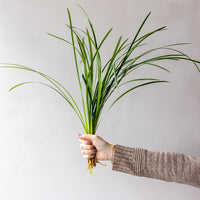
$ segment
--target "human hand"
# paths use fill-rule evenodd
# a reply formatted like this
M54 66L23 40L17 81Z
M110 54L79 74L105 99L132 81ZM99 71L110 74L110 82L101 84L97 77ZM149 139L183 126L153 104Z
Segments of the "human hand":
M113 145L110 144L104 140L100 137L96 135L86 134L82 135L78 135L79 140L81 144L80 143L81 152L84 158L87 159L94 157L96 155L97 160L111 160Z

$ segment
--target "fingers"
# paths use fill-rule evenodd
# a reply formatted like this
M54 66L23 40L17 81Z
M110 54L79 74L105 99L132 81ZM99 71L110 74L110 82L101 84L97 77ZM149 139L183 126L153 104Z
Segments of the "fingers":
M96 155L97 151L96 147L92 144L92 140L94 136L95 135L88 135L84 134L86 135L78 135L79 141L81 143L80 147L81 149L81 153L85 159L93 158Z
M90 155L83 155L83 158L88 159L92 158L96 155L94 154Z
M96 135L87 134L83 134L85 135L78 135L78 138L84 140L86 140L93 141L93 140L95 136Z
M81 151L82 155L91 155L96 153L98 151L95 149L91 150L83 150Z
M86 136L88 135L78 135L77 137L79 138L79 142L82 144L88 145L92 144L91 138L89 137Z
M82 150L91 150L96 149L94 145L89 145L81 144L80 147Z
M97 151L96 149L92 149L90 150L82 150L81 152L84 158L87 159L94 157L96 155Z
M87 145L91 145L93 143L89 140L85 140L79 139L79 142L82 144Z
M95 156L97 151L95 147L96 146L90 145L81 144L80 146L81 150L81 153L85 159L87 159L91 158Z

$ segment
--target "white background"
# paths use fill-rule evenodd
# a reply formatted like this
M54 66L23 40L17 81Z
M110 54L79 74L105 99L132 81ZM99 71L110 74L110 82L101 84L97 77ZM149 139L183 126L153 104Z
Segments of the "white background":
M145 178L141 178L113 171L110 162L104 167L98 165L91 176L87 170L87 161L83 159L80 153L79 145L76 135L84 132L76 116L63 99L48 88L36 85L27 85L19 88L10 93L8 91L13 85L25 81L43 81L39 77L32 73L11 69L1 69L0 74L0 199L5 200L58 200L70 199L75 200L102 199L171 200L199 200L200 190L194 187ZM151 86L139 89L125 97L107 114L97 133L111 143L144 148L151 150L180 152L200 157L200 75L192 64L187 62L165 62L171 74L152 68L145 68L139 74L143 77L159 78L170 81L170 83ZM75 98L79 98L79 94L72 51L70 46L47 35L48 32L70 39L70 35L65 25L68 21L66 9L70 9L74 23L82 27L88 22L73 0L0 0L0 62L10 62L30 66L55 78L71 91ZM168 30L158 34L149 40L150 47L179 42L189 42L193 44L179 48L195 59L200 60L200 27L200 1L196 0L108 0L79 0L78 3L85 8L93 22L100 39L110 27L114 29L103 50L104 61L110 55L119 36L132 38L140 24L149 11L153 11L144 29L143 33L167 24Z

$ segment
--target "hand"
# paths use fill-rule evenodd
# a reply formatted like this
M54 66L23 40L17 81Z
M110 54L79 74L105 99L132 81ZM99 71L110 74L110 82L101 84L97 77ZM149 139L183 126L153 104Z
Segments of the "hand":
M96 135L86 134L82 135L78 135L79 140L81 144L80 147L82 151L81 152L84 158L87 159L94 157L96 154L97 160L111 160L112 152L112 147L114 146L108 143L100 137Z

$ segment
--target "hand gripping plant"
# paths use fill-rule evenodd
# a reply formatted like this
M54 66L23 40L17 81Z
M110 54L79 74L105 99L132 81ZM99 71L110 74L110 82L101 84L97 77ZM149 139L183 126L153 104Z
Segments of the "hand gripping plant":
M81 29L73 26L69 9L67 9L69 23L68 27L71 33L71 42L68 41L62 38L49 33L48 34L71 45L73 50L76 70L82 105L82 111L78 106L75 100L67 89L57 81L49 76L26 66L16 64L6 63L1 64L0 68L15 68L30 71L36 73L46 79L47 83L43 82L24 82L16 85L9 90L10 91L19 86L31 83L38 83L46 86L52 89L62 96L75 112L81 123L86 134L95 134L102 117L102 111L110 96L119 88L127 85L133 82L138 83L128 89L117 97L109 106L106 112L126 94L140 87L151 84L165 82L159 79L149 78L144 78L125 80L128 74L132 73L137 69L144 66L151 66L170 72L157 61L169 60L176 61L182 60L191 61L200 73L200 69L197 66L200 62L192 59L188 56L175 48L175 46L187 44L183 43L170 44L147 50L137 55L134 54L136 49L140 47L141 48L145 45L144 42L151 36L161 31L165 30L165 26L161 27L143 35L140 34L143 27L150 15L150 13L148 14L140 26L134 37L131 41L124 39L120 36L114 48L111 58L104 65L100 53L100 49L111 32L112 28L106 33L102 40L98 41L96 35L93 25L86 12L80 7L85 14L88 20L89 28ZM88 168L91 174L91 169L96 166L97 160L95 156L94 158L88 159ZM160 50L168 51L167 53L160 54ZM155 53L153 57L151 53ZM156 52L158 56L154 56Z

